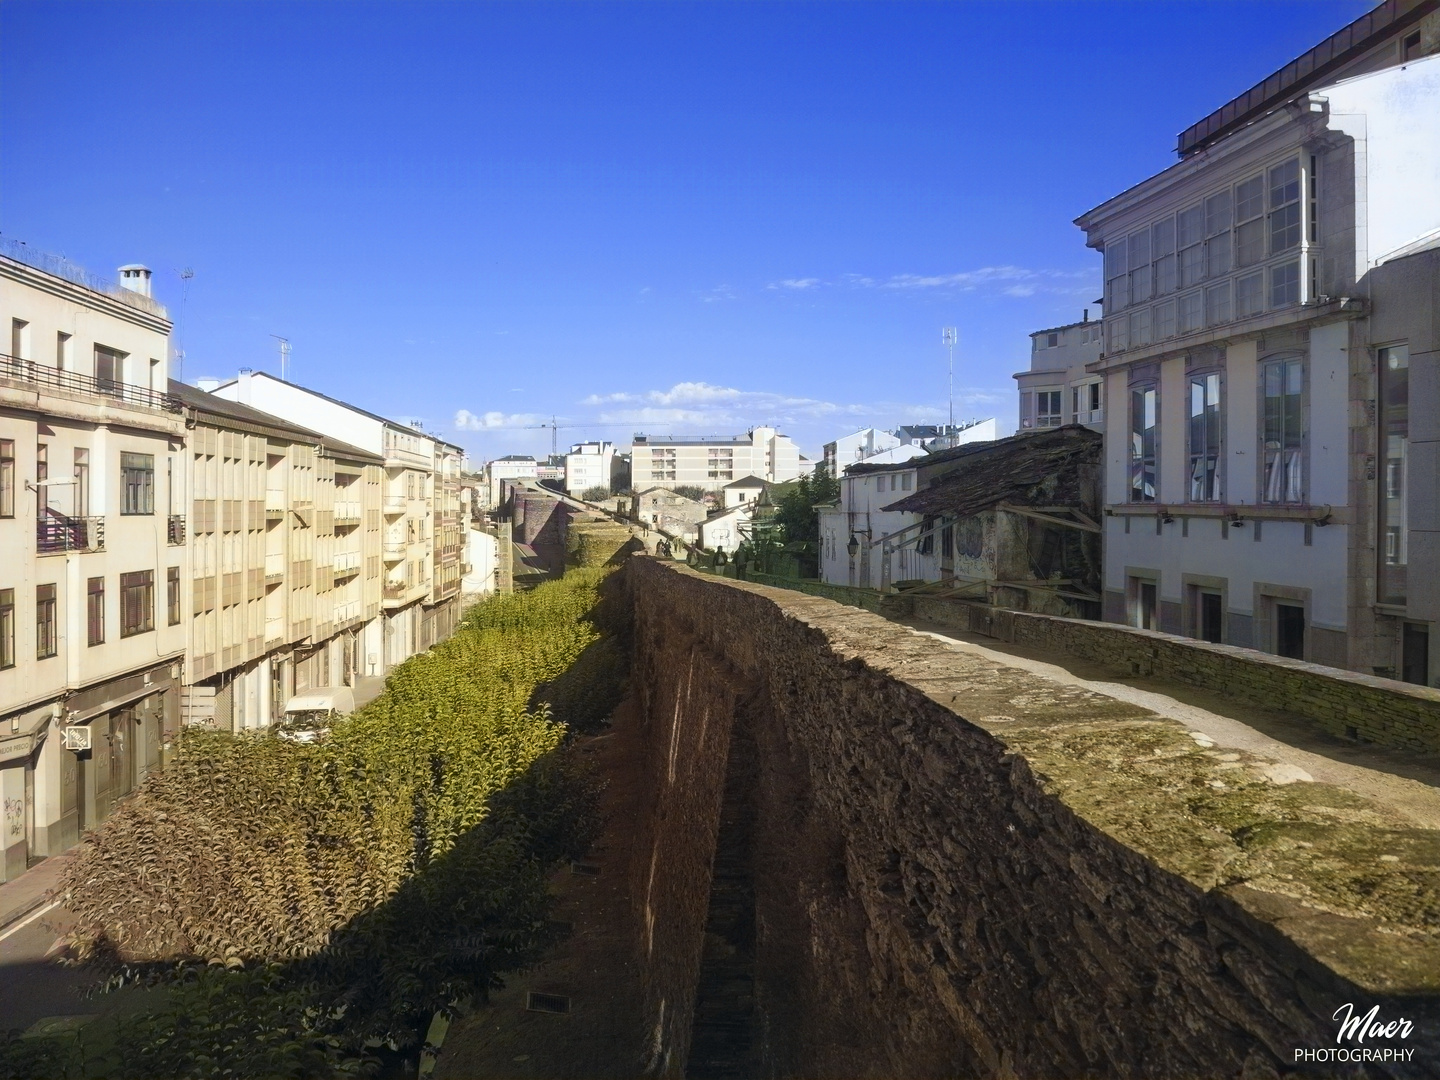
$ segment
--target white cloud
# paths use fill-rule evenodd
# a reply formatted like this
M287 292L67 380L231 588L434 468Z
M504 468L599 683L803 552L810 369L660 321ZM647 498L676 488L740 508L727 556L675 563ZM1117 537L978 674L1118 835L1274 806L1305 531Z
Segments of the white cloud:
M541 423L544 418L534 414L507 414L497 411L490 411L479 415L461 408L455 414L454 425L457 430L466 431L482 431L534 427Z
M721 284L710 290L699 294L702 302L709 303L728 301L737 299L738 295L729 284Z
M1083 293L1099 287L1099 269L1075 270L1033 269L1011 265L999 265L949 273L931 274L902 273L880 278L854 273L843 274L832 283L813 277L784 279L768 284L765 289L775 291L805 291L834 287L857 289L875 289L902 292L943 291L962 292L993 289L1006 296L1025 298L1041 292L1062 294Z
M781 289L801 291L813 289L824 283L818 278L808 277L806 278L798 278L786 279L776 282L769 283L766 288L772 290L777 290Z

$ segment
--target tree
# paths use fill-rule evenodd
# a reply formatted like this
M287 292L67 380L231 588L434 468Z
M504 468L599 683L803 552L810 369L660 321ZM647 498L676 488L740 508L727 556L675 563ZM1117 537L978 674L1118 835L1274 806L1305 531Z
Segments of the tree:
M811 476L803 476L782 495L777 505L775 522L783 527L786 548L800 555L804 568L811 573L818 573L818 563L820 534L816 506L833 502L839 498L839 481L821 464Z

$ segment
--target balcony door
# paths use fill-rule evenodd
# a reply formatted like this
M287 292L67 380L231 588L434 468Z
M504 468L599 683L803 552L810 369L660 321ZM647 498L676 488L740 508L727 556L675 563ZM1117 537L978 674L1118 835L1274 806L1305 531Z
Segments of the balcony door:
M99 392L117 397L123 395L124 360L126 354L98 345L95 348L95 378Z

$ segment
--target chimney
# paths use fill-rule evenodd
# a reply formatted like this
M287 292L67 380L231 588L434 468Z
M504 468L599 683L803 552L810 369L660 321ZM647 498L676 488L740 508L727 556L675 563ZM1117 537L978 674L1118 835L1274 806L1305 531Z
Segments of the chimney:
M152 296L151 283L152 272L149 268L139 264L128 264L119 268L120 285L130 291L135 292L148 298Z
M202 377L197 380L196 385L198 389L208 393L212 393L220 386L221 380L214 377Z
M241 368L238 375L237 400L241 403L249 405L251 401L251 380L254 369L246 368Z
M1088 308L1085 308L1083 316L1083 322L1088 323L1089 319L1089 313Z

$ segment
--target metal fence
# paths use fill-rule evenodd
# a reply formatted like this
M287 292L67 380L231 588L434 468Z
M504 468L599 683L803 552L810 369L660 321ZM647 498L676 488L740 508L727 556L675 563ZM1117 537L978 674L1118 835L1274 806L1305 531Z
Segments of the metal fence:
M178 413L183 411L179 397L112 379L101 379L75 372L66 371L0 353L0 379L7 379L79 394L94 396L140 407Z

